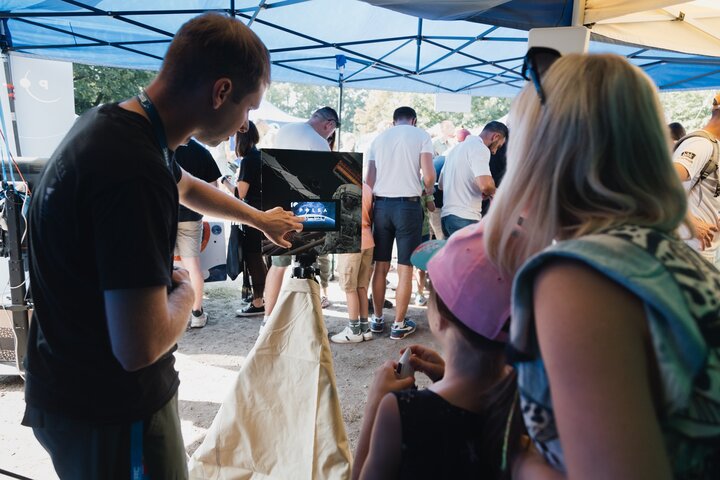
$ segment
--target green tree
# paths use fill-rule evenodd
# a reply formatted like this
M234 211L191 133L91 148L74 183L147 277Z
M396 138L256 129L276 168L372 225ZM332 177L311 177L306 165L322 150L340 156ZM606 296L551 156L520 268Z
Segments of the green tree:
M437 112L434 108L434 95L426 94L346 88L343 94L343 131L362 134L375 131L379 123L391 120L394 109L405 104L412 107L418 112L418 125L423 128L428 128L444 120L451 120L457 127L477 128L492 120L496 120L506 115L509 110L511 99L492 97L473 97L471 113L459 113ZM339 88L332 86L318 86L273 82L265 97L269 102L288 113L301 118L308 118L318 108L326 105L338 109Z
M661 102L664 110L667 123L676 122L680 122L685 128L689 132L700 128L707 123L710 116L710 109L715 92L711 90L699 90L697 91L669 92L664 92L660 94Z
M266 99L275 106L292 115L302 118L309 118L314 111L324 106L329 106L338 110L339 106L339 97L340 91L338 87L330 86L319 86L278 82L271 85L266 94ZM343 97L342 130L346 132L351 132L355 130L355 112L363 106L368 95L368 90L350 89L344 89Z
M414 108L418 115L418 125L422 128L429 128L445 120L451 120L457 127L474 128L480 127L492 120L497 120L507 114L511 103L511 99L494 97L473 97L471 111L467 113L452 113L435 111L434 96L430 94L424 94L400 92L370 91L364 106L355 113L355 123L358 133L368 133L376 130L378 124L392 119L392 114L396 107L405 105Z
M75 100L75 110L78 115L89 109L103 103L123 100L138 94L142 88L148 84L155 77L155 72L141 70L117 68L78 64L73 64Z

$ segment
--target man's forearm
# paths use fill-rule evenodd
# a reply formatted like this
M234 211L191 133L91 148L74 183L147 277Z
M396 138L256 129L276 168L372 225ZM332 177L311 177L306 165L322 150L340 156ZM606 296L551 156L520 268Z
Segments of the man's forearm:
M209 216L240 222L258 228L262 227L259 224L261 212L247 204L213 187L205 182L199 181L193 178L187 188L180 190L180 203L187 207Z
M365 183L371 188L371 191L373 189L376 181L376 173L375 161L370 161L368 167Z
M169 351L178 340L186 328L194 297L193 291L189 280L174 282L174 289L168 294L165 285L138 289L110 290L105 292L105 305L108 327L113 353L125 370L135 371L152 364ZM181 275L174 272L174 276Z
M434 192L435 175L433 174L429 174L431 175L424 176L423 179L425 190L423 191L427 194L430 194Z

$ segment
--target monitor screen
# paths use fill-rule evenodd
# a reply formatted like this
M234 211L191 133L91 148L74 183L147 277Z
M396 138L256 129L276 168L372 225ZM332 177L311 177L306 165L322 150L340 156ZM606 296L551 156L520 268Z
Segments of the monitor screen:
M291 201L290 208L295 215L303 218L303 230L308 232L317 231L335 231L339 229L339 222L337 216L339 209L337 200L324 201L314 200L304 200L300 201Z

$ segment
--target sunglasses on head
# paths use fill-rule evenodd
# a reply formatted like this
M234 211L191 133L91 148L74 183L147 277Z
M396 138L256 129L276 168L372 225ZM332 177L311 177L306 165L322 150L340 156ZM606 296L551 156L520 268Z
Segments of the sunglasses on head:
M561 56L560 52L554 49L546 47L531 47L525 55L521 72L521 76L528 81L532 81L535 87L540 100L541 104L545 104L545 95L541 83L541 79L553 63Z

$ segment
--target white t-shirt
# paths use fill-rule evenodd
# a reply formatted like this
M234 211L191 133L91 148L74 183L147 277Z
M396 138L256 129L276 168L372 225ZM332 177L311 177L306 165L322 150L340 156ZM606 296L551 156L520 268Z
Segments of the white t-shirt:
M329 145L326 139L319 135L312 126L306 123L291 123L285 125L278 130L272 148L314 151L330 151Z
M717 218L720 213L720 197L715 197L716 189L718 182L718 175L713 173L693 188L706 164L711 158L713 151L713 144L706 139L699 137L694 137L686 140L678 146L673 155L673 162L681 165L686 168L689 174L689 180L682 183L688 194L688 207L692 215L712 225L718 225ZM711 247L701 251L699 241L693 238L686 243L696 250L703 256L715 264L720 244L720 233L715 233ZM690 234L683 228L681 232L682 238L687 238Z
M374 162L377 174L373 192L375 196L390 197L408 197L421 196L423 188L420 178L420 153L433 153L432 141L430 135L422 129L408 125L397 125L383 132L375 138L364 156L368 162Z
M443 199L442 216L452 215L471 220L480 220L482 207L482 194L475 182L475 176L491 176L490 163L491 153L480 137L474 136L468 136L465 140L454 147L447 157L441 174L443 189Z

